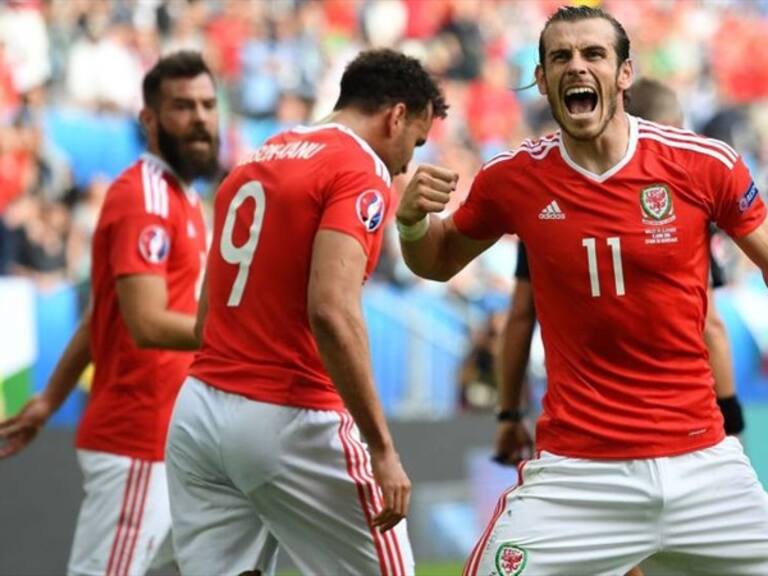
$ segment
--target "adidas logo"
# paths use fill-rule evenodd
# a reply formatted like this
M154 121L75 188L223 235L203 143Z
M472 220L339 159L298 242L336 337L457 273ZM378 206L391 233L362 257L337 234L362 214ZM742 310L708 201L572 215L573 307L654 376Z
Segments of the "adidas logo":
M566 218L566 215L561 210L556 201L553 200L539 213L538 218L542 220L562 220Z

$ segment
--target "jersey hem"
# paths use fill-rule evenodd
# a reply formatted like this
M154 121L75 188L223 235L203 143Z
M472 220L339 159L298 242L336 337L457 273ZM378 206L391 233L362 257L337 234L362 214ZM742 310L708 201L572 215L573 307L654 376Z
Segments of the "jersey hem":
M727 436L722 432L699 443L673 448L661 448L649 451L642 449L634 450L624 449L619 453L611 451L607 452L584 450L561 449L546 442L537 443L536 447L537 451L545 451L555 455L570 458L578 458L592 460L627 460L648 459L679 456L700 450L709 448L718 444Z

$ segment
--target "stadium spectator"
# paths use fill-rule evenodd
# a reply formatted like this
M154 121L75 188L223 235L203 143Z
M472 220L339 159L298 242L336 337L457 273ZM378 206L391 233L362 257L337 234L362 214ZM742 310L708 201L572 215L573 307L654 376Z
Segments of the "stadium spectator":
M222 184L216 195L213 240L198 321L202 344L177 401L169 432L167 452L174 543L182 573L237 574L274 561L275 539L303 574L413 574L413 558L405 526L411 487L392 440L374 385L361 300L363 283L375 267L382 241L382 226L389 208L392 177L405 172L415 147L425 143L434 118L446 116L446 104L438 88L417 60L387 49L363 52L346 67L334 111L319 124L277 134L240 164ZM269 526L270 538L262 540L263 525Z
M547 359L548 388L537 430L537 457L520 466L520 483L503 494L493 517L466 564L465 574L511 573L523 565L533 574L623 573L640 563L651 572L755 574L768 572L768 498L737 440L725 437L701 332L706 309L709 220L714 220L759 267L768 285L768 226L766 208L743 161L727 144L625 115L623 96L634 78L627 34L619 22L602 10L583 6L559 8L541 30L536 81L561 129L556 135L523 145L488 162L475 179L467 201L447 219L429 217L447 204L455 174L444 168L422 165L403 195L396 215L405 260L422 277L445 281L505 233L517 233L526 244ZM522 413L514 409L507 417L519 421Z
M43 393L32 398L16 416L0 423L0 457L11 456L29 444L73 389L91 359L95 366L90 397L76 440L78 458L84 477L85 497L81 506L67 571L71 574L145 573L160 551L169 551L170 516L163 458L168 419L178 390L192 358L188 351L197 347L194 325L206 236L200 201L190 183L198 177L210 176L218 167L218 130L214 80L199 53L178 52L159 60L144 78L141 122L148 138L148 151L110 186L94 233L92 261L92 310L86 314L55 369Z

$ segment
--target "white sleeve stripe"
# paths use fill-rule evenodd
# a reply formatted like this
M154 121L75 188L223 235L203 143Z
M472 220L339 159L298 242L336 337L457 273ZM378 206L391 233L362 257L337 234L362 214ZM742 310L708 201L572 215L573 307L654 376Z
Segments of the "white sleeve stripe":
M142 186L144 195L145 205L145 209L147 213L152 213L152 201L151 182L148 171L148 166L146 162L142 162L141 170L142 176Z
M673 148L685 149L707 155L717 159L725 165L730 171L734 166L734 162L724 155L708 147L697 145L691 142L669 139L661 135L654 133L641 131L638 136L639 139L650 139L661 143Z
M161 176L161 215L167 219L169 211L168 190L168 185L166 180Z
M710 146L719 150L726 155L733 161L737 160L738 154L729 145L719 140L700 136L692 132L678 129L672 129L648 122L643 122L640 124L641 132L646 131L655 133L671 139L684 141L706 146Z
M551 150L559 146L559 141L550 141L545 145L531 149L523 147L518 148L510 152L498 155L486 163L482 168L482 171L494 165L507 160L511 160L521 152L525 152L535 160L542 160L548 155Z

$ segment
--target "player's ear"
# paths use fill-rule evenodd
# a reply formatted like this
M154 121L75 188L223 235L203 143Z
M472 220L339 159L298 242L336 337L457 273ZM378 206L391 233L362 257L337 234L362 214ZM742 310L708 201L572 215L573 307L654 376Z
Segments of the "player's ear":
M389 109L387 117L388 131L390 135L397 134L405 127L407 113L407 109L405 104L401 102L398 102Z
M619 65L617 76L617 87L621 90L628 90L632 84L634 77L634 73L632 60L628 58Z
M546 86L544 70L542 65L538 64L535 69L535 74L536 84L541 95L547 95L547 88Z
M157 120L155 112L150 106L144 106L139 113L139 121L146 135L154 132Z

